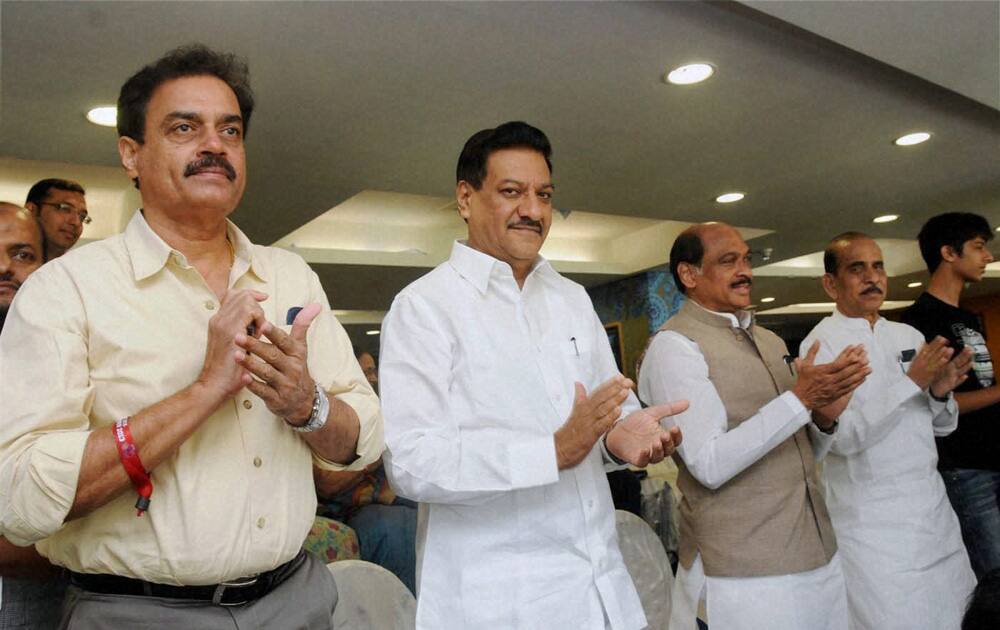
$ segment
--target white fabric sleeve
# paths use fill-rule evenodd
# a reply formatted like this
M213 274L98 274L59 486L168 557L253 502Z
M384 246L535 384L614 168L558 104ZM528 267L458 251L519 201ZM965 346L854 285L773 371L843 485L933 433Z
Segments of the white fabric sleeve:
M387 473L394 489L400 495L420 502L474 504L485 502L503 492L558 482L559 476L553 435L526 435L501 426L481 426L468 422L460 424L453 414L449 387L451 379L453 337L442 328L442 316L418 296L403 293L397 296L382 325L380 379L387 448L384 458Z
M708 376L708 366L696 343L675 332L666 331L657 334L647 351L640 373L640 399L651 405L679 399L689 399L689 409L664 420L665 425L675 425L681 428L683 439L677 451L694 477L703 485L712 489L718 488L760 459L810 421L809 413L791 391L780 395L734 429L727 431L727 417L724 405Z
M859 453L876 444L892 431L906 416L904 403L914 396L923 394L918 386L907 376L901 372L888 389L873 391L863 384L853 391L847 406L838 419L839 425L833 436L829 451L842 456L849 456ZM819 339L821 345L815 361L816 364L828 363L836 358L829 340L819 335L811 333L800 345L800 356L804 356L815 339Z

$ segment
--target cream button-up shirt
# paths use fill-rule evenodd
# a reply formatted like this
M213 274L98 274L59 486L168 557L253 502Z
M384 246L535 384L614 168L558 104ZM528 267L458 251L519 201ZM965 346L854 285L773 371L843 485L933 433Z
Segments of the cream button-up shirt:
M361 421L356 460L346 467L316 457L299 434L268 410L264 402L244 388L210 417L173 454L152 471L153 493L149 512L137 519L132 488L87 515L63 524L74 499L85 444L91 431L110 431L114 421L142 410L193 383L203 366L209 321L220 304L199 273L152 231L138 211L122 234L75 250L35 271L18 292L0 339L0 531L15 544L38 543L38 550L56 564L78 572L115 574L168 584L210 584L271 569L296 555L313 521L316 503L311 467L358 470L377 459L383 448L382 422L377 399L356 362L346 333L331 312L317 276L299 256L279 249L253 245L231 222L227 232L236 249L229 288L260 290L270 297L261 304L270 323L284 326L289 308L318 301L324 308L308 331L308 362L311 376L328 392L353 407Z
M589 392L617 373L607 336L583 287L560 276L543 258L538 260L520 290L509 265L457 242L448 261L401 291L383 323L380 381L387 435L386 468L397 494L423 502L418 538L418 629L516 630L561 628L584 630L634 630L646 626L643 610L617 544L614 510L599 446L575 467L560 471L557 466L553 434L570 416L576 380ZM639 407L633 396L622 405L625 415Z

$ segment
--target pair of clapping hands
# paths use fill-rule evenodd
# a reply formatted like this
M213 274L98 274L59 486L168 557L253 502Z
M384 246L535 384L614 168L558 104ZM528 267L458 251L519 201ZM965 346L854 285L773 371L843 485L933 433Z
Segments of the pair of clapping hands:
M580 382L575 383L574 403L569 418L555 434L555 442L558 466L560 470L576 466L590 453L598 440L607 435L605 444L609 452L617 458L639 467L658 462L672 454L681 441L682 436L678 426L665 431L660 425L660 419L682 412L688 408L688 401L680 400L650 407L633 412L620 421L623 406L634 383L620 374L600 385L589 394Z
M209 321L205 362L198 380L217 392L221 399L231 398L244 387L263 400L272 413L292 424L303 424L311 417L315 384L308 371L306 335L311 322L321 311L320 304L310 304L297 313L289 334L268 321L259 303L268 299L268 294L251 290L230 290L223 297L219 310Z
M816 365L814 361L820 346L817 340L810 348L805 357L795 360L798 379L792 390L805 407L813 411L814 420L821 429L829 428L845 409L853 392L871 372L863 344L848 346L830 363ZM906 374L922 390L928 390L934 397L943 398L965 380L972 365L972 350L967 347L956 355L944 337L939 336L930 342L923 345L912 361Z

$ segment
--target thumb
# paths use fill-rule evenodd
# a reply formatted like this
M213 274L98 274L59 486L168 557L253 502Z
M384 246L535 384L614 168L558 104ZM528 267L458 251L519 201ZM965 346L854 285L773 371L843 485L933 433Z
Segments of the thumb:
M586 402L587 398L587 393L585 388L583 384L579 382L574 382L574 397L573 404L574 408L579 406Z
M645 411L654 417L659 419L681 413L687 410L689 406L689 401L683 399L669 402L649 407Z
M303 308L296 316L293 322L290 334L293 339L300 341L304 341L309 327L312 322L320 312L322 307L317 303L311 303Z
M804 359L802 359L802 365L814 365L815 358L818 353L820 346L819 340L816 340L810 347Z

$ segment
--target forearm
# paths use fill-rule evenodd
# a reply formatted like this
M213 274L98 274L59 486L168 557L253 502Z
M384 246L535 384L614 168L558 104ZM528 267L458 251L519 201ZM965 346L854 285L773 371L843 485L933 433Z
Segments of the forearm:
M352 407L336 397L329 396L330 407L326 424L320 430L301 434L313 452L322 459L338 464L348 465L357 458L357 449L360 430L360 419Z
M222 393L197 382L175 394L135 414L129 418L129 428L144 468L150 472L176 451L179 447L226 399ZM75 497L66 521L83 516L105 504L130 487L131 482L120 460L113 431L109 426L92 431L88 437L81 465Z
M974 391L958 392L953 393L959 409L959 413L963 414L975 411L1000 402L1000 383L990 387Z
M0 577L42 579L48 579L59 570L38 553L33 545L22 547L16 546L0 536Z

